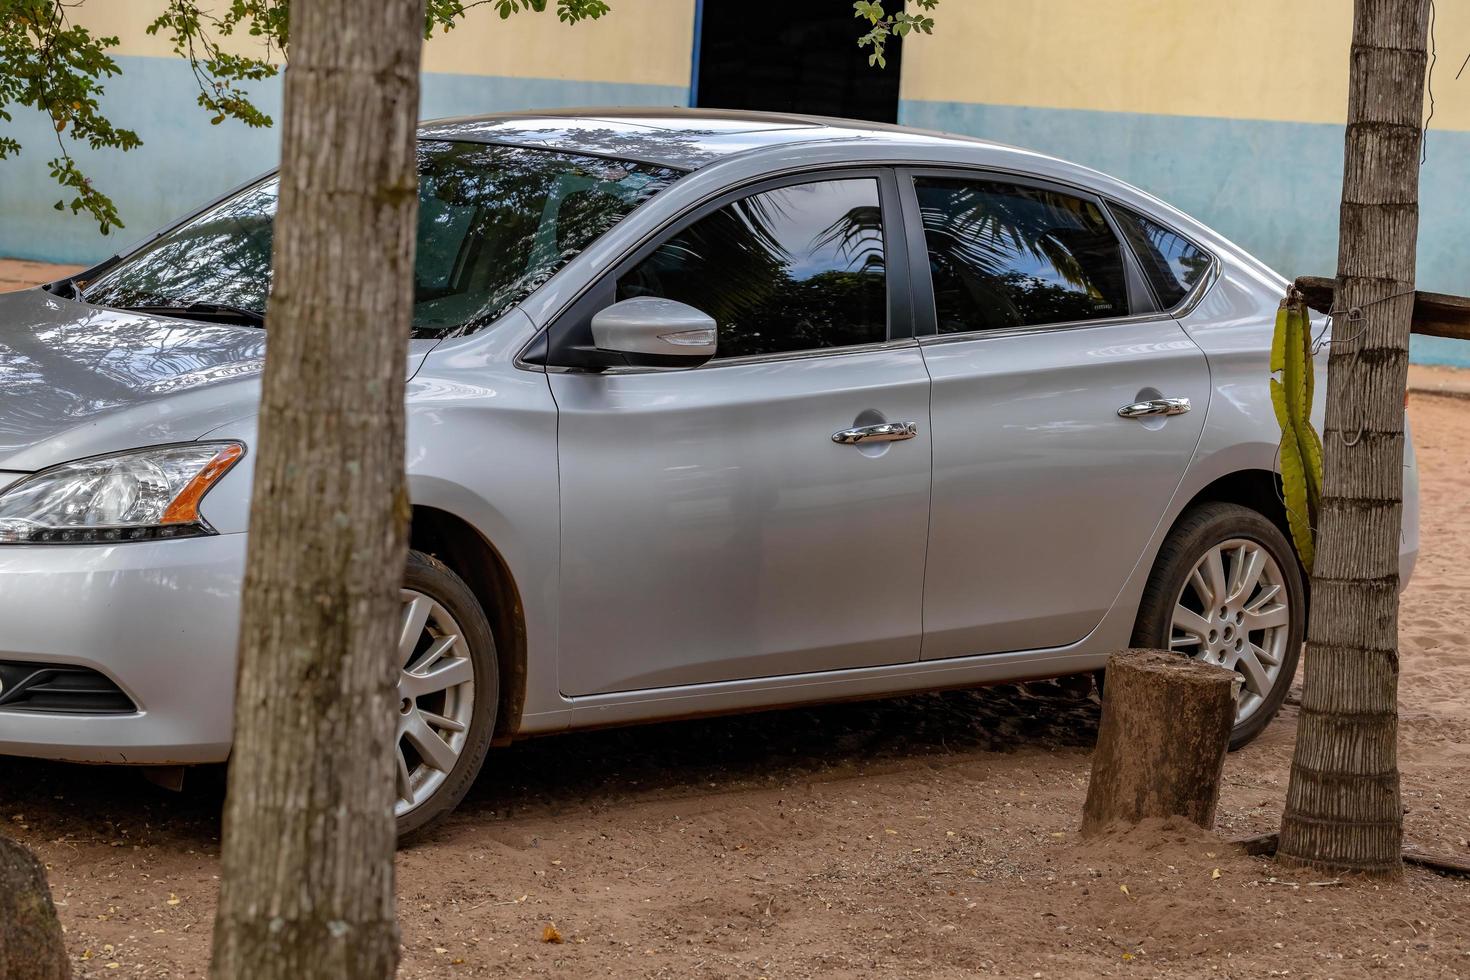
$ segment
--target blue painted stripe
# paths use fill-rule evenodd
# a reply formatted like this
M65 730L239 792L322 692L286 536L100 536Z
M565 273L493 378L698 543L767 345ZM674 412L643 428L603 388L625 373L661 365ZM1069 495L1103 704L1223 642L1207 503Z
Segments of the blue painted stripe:
M21 141L22 154L0 163L0 255L48 261L86 263L101 259L197 206L276 165L279 143L276 130L254 130L231 121L214 128L196 102L197 88L186 63L182 59L127 56L116 58L124 73L108 82L102 106L117 125L135 129L145 145L128 153L71 148L80 166L116 204L127 229L103 238L90 218L52 209L57 199L71 197L51 181L47 161L56 154L55 134L42 114L17 109L5 132ZM685 87L427 73L422 80L421 111L424 118L539 107L548 108L581 105L686 105L688 93ZM275 79L252 87L257 104L275 119L280 115L280 82Z
M1433 337L1415 336L1411 338L1410 358L1413 363L1470 368L1470 341Z
M1206 223L1286 275L1335 274L1343 156L1343 126L1334 125L1035 108L904 99L898 115L904 124L977 136L1041 151L1107 172L1160 197ZM1470 294L1470 263L1466 262L1464 242L1470 223L1470 132L1431 131L1422 175L1417 278L1422 289L1462 295ZM1470 343L1417 337L1412 347L1414 361L1470 366Z

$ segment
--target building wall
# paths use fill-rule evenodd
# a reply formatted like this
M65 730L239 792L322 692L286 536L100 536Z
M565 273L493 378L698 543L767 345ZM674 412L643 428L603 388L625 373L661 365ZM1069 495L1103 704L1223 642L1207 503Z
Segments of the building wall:
M127 153L71 148L83 168L116 203L126 228L103 238L90 218L54 210L55 201L67 195L52 182L46 162L55 155L56 143L49 121L39 113L14 109L15 121L4 126L22 142L22 155L0 163L0 255L64 262L88 262L104 258L173 218L276 165L279 144L276 130L254 130L230 120L214 128L196 101L197 87L187 63L172 52L167 38L147 36L145 26L162 6L160 0L86 0L72 15L96 32L120 37L117 60L123 73L107 81L103 107L115 124L136 130L145 145ZM604 19L570 26L558 22L554 13L522 13L503 20L489 7L474 10L457 28L426 43L421 108L424 118L536 107L639 105L688 105L694 13L693 0L624 0ZM258 106L279 120L280 78L253 87Z
M913 39L905 50L900 121L909 125L972 134L1047 152L1107 171L1165 199L1215 228L1287 275L1335 274L1352 6L1347 0L1240 0L1211 4L1177 0L1047 0L1043 3L1002 0L945 0L938 9L935 35ZM1470 295L1470 267L1463 244L1470 214L1470 76L1456 83L1457 59L1446 56L1432 77L1436 103L1422 174L1418 277L1422 289ZM1470 34L1470 5L1439 3L1436 30L1442 48L1463 51ZM1415 359L1470 365L1470 344L1415 337Z

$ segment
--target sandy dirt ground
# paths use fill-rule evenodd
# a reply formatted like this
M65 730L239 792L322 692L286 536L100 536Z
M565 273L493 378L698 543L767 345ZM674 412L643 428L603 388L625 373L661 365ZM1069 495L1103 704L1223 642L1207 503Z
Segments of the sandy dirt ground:
M399 855L402 977L1030 977L1456 977L1470 974L1470 883L1411 869L1396 883L1328 879L1246 856L1226 840L1278 827L1298 710L1291 703L1258 741L1228 759L1217 833L1161 823L1085 843L1076 836L1099 711L1091 697L1054 685L1035 684L535 739L495 752L466 803L433 836ZM218 874L220 773L205 769L178 795L154 787L128 771L0 759L0 814L4 827L46 860L78 977L194 977L205 972ZM1469 572L1463 553L1470 536L1470 400L1415 395L1410 406L1424 482L1423 555L1402 609L1402 762L1407 839L1425 850L1470 857ZM564 941L541 941L552 923Z
M54 265L23 260L0 258L0 292L15 290L51 281L81 271L83 267Z

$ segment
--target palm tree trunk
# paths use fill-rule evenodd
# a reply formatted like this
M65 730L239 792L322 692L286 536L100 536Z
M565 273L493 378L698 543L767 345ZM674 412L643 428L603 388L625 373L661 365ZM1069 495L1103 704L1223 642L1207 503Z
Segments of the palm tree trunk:
M280 201L274 232L273 278L258 446L244 596L233 751L224 824L223 872L211 973L214 978L382 978L394 975L398 954L393 881L395 649L408 520L404 472L404 394L417 202L416 129L424 0L297 0L291 12L292 41L286 70Z
M1329 366L1324 443L1324 488L1313 577L1303 702L1278 853L1283 861L1334 870L1391 875L1401 871L1402 816L1397 765L1398 565L1402 503L1405 395L1414 285L1428 0L1356 0L1350 67L1350 86L1335 310L1361 309L1361 315L1337 314Z

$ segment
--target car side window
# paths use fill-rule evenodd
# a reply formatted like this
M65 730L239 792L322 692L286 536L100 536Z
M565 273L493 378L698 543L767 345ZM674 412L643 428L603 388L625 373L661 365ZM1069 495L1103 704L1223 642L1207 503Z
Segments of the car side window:
M1211 255L1178 233L1126 208L1112 203L1112 208L1150 283L1165 309L1178 305L1208 271L1212 262Z
M878 180L868 177L817 181L782 187L742 198L700 219L671 237L617 282L617 300L649 295L688 303L713 317L718 325L718 358L724 358L823 349L882 342L887 339L886 266Z
M997 181L941 177L916 177L914 181L924 229L935 296L938 332L942 334L1008 328L1128 315L1129 310L1122 246L1096 203L1061 192Z

